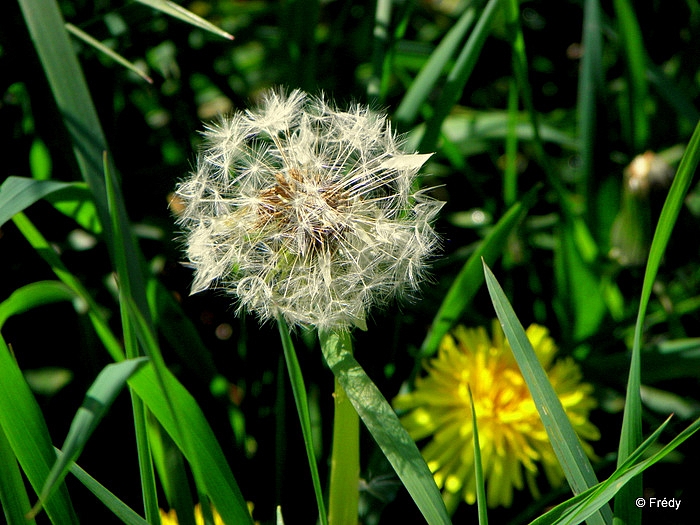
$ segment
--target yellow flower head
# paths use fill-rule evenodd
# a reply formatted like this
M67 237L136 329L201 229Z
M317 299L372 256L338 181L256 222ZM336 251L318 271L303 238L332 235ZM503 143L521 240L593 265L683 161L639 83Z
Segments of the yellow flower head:
M560 485L564 477L532 398L500 326L494 320L492 340L484 328L470 329L460 326L442 340L438 355L426 366L427 376L417 379L415 391L394 398L395 409L409 411L401 421L415 441L433 436L422 452L448 507L453 510L462 498L472 505L476 498L472 418L468 390L471 389L475 406L488 506L511 506L514 489L522 489L524 476L534 496L538 496L535 480L539 462L552 486ZM588 414L595 405L590 384L582 383L580 368L570 357L553 362L557 349L546 328L532 324L526 332L535 352L579 437L588 440L599 439L599 431L588 419ZM592 448L584 442L585 451L592 456Z

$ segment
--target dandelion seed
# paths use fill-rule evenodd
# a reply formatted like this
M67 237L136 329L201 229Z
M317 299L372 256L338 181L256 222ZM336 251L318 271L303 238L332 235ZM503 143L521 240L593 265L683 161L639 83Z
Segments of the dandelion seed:
M563 482L564 476L534 403L499 324L496 320L493 324L493 338L489 338L484 328L468 329L461 326L442 340L438 354L427 366L427 376L417 379L415 391L394 398L395 409L410 411L400 420L415 440L433 437L422 451L449 508L454 509L461 499L473 505L476 497L476 483L474 471L473 429L468 387L472 392L476 413L488 506L511 506L514 489L523 489L523 473L533 495L538 495L535 479L540 463L551 485L558 486ZM581 382L581 371L572 359L554 360L557 349L546 328L531 324L526 333L575 430L582 440L597 440L600 432L587 418L595 404L591 385ZM582 441L585 451L592 456L591 446Z
M196 271L191 293L217 286L238 298L240 310L254 311L263 321L283 316L290 325L310 325L326 329L346 329L353 325L363 327L369 307L415 291L424 277L427 264L439 241L431 224L443 204L414 189L418 172L431 155L407 153L385 117L357 104L346 111L337 110L322 98L313 98L300 91L267 91L259 108L237 113L205 129L205 144L194 173L177 187L176 194L185 207L178 220L186 235L188 259Z

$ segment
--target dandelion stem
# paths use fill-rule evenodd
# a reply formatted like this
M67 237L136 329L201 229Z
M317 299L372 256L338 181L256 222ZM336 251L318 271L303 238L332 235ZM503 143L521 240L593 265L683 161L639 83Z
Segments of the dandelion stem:
M335 382L335 408L331 464L329 506L329 525L357 525L358 521L359 486L359 416L336 377ZM341 343L352 352L350 336L348 332L339 332ZM329 339L321 337L322 344Z

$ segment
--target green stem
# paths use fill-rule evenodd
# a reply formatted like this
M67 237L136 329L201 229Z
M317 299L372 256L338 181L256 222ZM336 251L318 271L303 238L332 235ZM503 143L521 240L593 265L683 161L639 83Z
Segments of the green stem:
M335 382L335 408L331 464L329 506L329 525L358 525L359 485L359 416L349 400L345 391L336 377ZM338 334L344 346L352 352L352 347L349 332ZM322 345L328 339L321 337Z

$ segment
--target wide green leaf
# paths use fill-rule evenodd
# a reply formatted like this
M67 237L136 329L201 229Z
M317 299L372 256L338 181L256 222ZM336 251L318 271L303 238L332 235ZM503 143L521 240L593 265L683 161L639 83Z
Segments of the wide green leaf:
M76 183L70 183L48 180L38 180L29 178L10 176L0 186L0 227L17 213L22 211L39 200L55 192L73 187Z
M11 446L1 426L0 427L0 465L3 465L0 469L0 508L3 509L8 525L18 525L35 524L35 520L27 520L26 515L30 508L30 503L20 469Z

